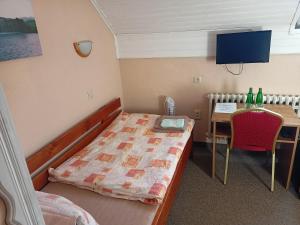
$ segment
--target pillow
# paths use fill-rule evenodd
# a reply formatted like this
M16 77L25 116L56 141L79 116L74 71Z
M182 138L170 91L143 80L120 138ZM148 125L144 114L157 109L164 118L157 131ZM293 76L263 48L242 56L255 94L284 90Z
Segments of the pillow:
M76 221L75 217L72 217L60 215L56 213L44 212L43 210L43 216L45 223L45 225L76 225L77 222Z
M64 197L58 195L42 192L36 191L37 196L44 219L46 225L99 225L91 215L83 209Z

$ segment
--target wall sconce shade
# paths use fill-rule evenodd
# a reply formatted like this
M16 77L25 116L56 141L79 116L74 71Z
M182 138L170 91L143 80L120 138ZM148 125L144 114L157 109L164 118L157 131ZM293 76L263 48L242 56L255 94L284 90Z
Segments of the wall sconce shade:
M83 41L75 42L74 41L73 45L78 55L82 57L86 57L90 55L92 48L92 41L86 40Z

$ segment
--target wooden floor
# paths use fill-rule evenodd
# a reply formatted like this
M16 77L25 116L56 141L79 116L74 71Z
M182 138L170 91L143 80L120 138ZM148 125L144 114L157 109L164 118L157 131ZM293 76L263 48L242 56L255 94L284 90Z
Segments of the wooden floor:
M228 182L226 186L222 185L223 178L225 149L220 151L217 155L217 179L211 179L210 174L210 152L205 148L194 147L194 161L189 161L173 206L168 219L168 225L270 225L300 225L300 201L297 195L292 188L287 192L276 180L274 194L269 191L271 164L271 160L267 161L265 153L248 153L234 152L230 160L229 165Z

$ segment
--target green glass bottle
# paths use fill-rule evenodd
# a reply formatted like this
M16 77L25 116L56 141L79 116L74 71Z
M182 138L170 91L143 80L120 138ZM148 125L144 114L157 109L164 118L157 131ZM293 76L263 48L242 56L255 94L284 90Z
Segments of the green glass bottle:
M256 106L259 107L263 107L263 97L262 88L259 88L258 95L257 93L256 100Z
M247 95L246 104L246 108L251 108L254 102L253 97L253 90L250 86L249 91Z

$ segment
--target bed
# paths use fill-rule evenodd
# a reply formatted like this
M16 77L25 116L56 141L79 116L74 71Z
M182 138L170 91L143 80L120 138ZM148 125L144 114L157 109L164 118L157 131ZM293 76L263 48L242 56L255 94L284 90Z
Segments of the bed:
M69 199L91 213L98 222L102 225L112 225L116 224L131 225L161 225L166 223L169 210L173 201L185 166L190 154L192 147L192 134L188 139L178 162L172 179L167 189L161 204L157 205L148 205L135 201L131 201L103 196L91 191L82 189L67 184L47 182L49 175L48 168L56 168L73 156L89 144L118 117L121 112L121 103L119 98L112 101L99 109L94 113L83 120L38 151L27 159L27 163L35 189L63 196Z

